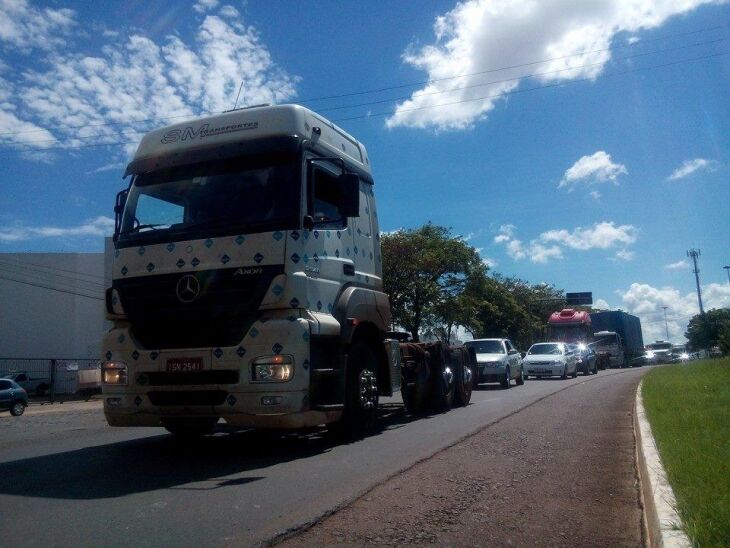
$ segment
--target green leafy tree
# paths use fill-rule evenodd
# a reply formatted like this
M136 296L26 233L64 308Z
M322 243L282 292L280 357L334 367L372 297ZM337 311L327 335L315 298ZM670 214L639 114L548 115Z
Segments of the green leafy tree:
M722 352L725 356L730 356L730 321L726 321L722 323L720 330L718 341L720 348Z
M429 223L417 229L405 230L383 236L381 242L383 261L383 278L385 292L389 295L394 322L410 332L413 340L418 341L420 333L426 330L433 332L440 331L445 339L450 339L454 327L458 325L472 325L475 315L471 299L466 291L471 281L486 276L486 268L475 249L468 245L461 237L452 235L450 229Z
M693 350L706 349L719 344L721 332L723 332L725 323L730 323L730 308L708 310L704 315L699 314L694 316L690 321L685 336L688 340L690 346Z

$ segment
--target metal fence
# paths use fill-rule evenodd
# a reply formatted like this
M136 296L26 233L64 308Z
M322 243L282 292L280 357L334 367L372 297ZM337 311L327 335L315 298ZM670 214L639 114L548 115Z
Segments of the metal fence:
M94 394L100 392L100 371L101 361L97 359L51 358L38 358L34 359L18 358L0 358L0 377L10 376L27 391L33 401L47 401L52 402L83 398L87 399Z

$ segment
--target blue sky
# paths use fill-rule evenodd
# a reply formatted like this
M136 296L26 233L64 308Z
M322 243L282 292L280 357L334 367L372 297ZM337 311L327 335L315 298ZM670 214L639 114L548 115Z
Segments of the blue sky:
M668 306L671 336L677 340L697 306L694 281L684 252L693 247L701 249L700 267L706 308L730 305L730 288L723 266L730 264L730 6L727 2L598 0L584 3L556 0L513 2L507 0L362 2L255 0L244 2L29 2L6 0L0 2L0 252L102 250L101 236L109 231L114 194L124 185L120 174L145 129L232 107L242 79L244 103L302 102L340 124L368 146L373 166L383 231L414 227L429 221L448 226L469 240L496 271L574 291L590 290L608 306L641 314L647 339L664 335L663 306Z

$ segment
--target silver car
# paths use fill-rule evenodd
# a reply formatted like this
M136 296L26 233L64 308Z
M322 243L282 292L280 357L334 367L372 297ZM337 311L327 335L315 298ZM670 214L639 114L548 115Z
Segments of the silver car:
M465 342L465 347L475 349L477 364L477 370L475 376L474 387L481 383L494 382L500 383L503 388L510 388L511 380L515 379L517 385L523 385L525 377L521 354L514 347L509 339L497 338L489 338L487 339L476 339L472 341Z
M577 355L569 349L565 343L559 342L545 342L533 344L528 351L523 361L525 372L525 377L534 376L539 378L544 377L558 376L565 380L570 374L573 378L577 378Z

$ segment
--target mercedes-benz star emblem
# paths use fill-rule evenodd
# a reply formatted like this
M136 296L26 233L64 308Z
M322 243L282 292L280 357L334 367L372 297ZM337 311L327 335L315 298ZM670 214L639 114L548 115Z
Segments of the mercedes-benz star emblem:
M186 275L181 277L177 284L176 293L179 300L184 303L190 303L198 297L200 293L200 283L194 275Z

